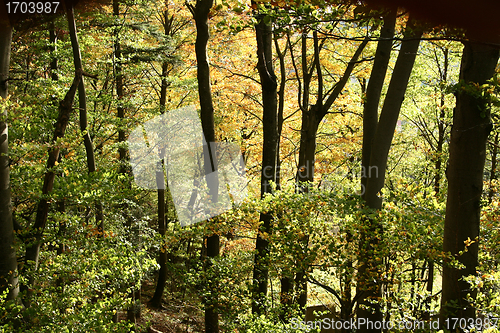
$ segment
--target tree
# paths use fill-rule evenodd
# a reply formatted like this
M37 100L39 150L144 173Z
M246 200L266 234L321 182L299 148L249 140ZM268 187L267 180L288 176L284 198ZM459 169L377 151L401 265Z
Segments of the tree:
M159 160L156 172L157 189L158 225L158 232L163 238L166 232L166 208L168 207L165 201L165 190L166 186L164 176L164 148L159 153ZM155 292L150 302L155 308L162 308L162 300L167 278L167 249L162 247L159 252L158 257L160 268ZM166 79L167 79L168 64L165 60L162 64L161 82L159 106L161 115L165 112L167 88L168 87ZM169 14L168 8L166 8L163 14L163 22L164 32L166 36L170 35L170 31L174 17Z
M396 11L390 11L384 15L384 22L380 34L380 39L378 42L373 65L371 70L370 79L366 88L366 95L363 107L363 138L362 161L362 170L365 170L365 174L361 178L361 192L364 198L366 195L366 186L368 179L366 172L369 172L371 152L373 139L375 135L377 127L379 114L378 112L382 90L384 83L388 66L389 64L392 47L396 21Z
M163 159L165 153L163 149L159 154L160 162L158 162L156 174L157 186L158 228L158 233L164 237L166 232L169 221L167 220L168 216L169 202L171 202L171 195L165 182L164 169L164 163ZM159 252L158 257L160 268L155 292L151 300L151 305L157 308L162 308L162 299L167 280L167 261L169 256L166 248L162 247ZM174 15L166 2L165 4L166 8L160 13L160 18L164 36L172 38L182 30L189 20L184 19L180 19ZM160 114L166 113L167 91L169 86L168 77L174 67L170 60L164 60L161 64L161 79L159 97L159 102ZM165 176L168 178L168 174Z
M273 34L272 21L269 16L258 11L256 15L257 21L255 27L255 31L257 43L257 67L262 88L263 126L263 131L261 183L261 199L268 193L272 193L271 183L277 183L277 169L279 154L278 149L279 145L277 83L277 79L274 71L273 60ZM264 233L271 233L271 224L272 218L270 212L261 212L259 225L256 242L256 251L254 259L252 306L252 313L260 315L264 313L265 305L265 298L267 294L269 269L267 264L268 260L267 256L269 252L269 243Z
M449 164L446 174L448 181L448 192L444 233L443 240L443 250L451 256L443 263L443 293L441 301L441 315L445 318L475 318L475 308L468 298L475 299L478 290L473 290L464 277L476 275L476 268L478 264L478 249L481 203L483 184L483 176L486 153L486 143L492 127L490 119L490 107L488 99L488 93L483 86L494 75L499 56L499 50L497 46L475 42L474 40L464 41L464 47L460 72L460 81L457 86L456 97L457 101L454 112L450 143L450 153ZM457 260L462 267L452 264L453 260Z
M201 110L201 120L203 132L206 143L203 148L204 164L204 171L206 176L206 180L209 190L210 200L214 203L218 203L218 192L219 182L217 170L217 160L214 114L210 78L210 71L207 53L207 46L209 38L209 28L208 23L209 13L213 5L213 0L197 0L195 6L188 4L188 7L193 15L195 21L197 33L196 38L195 49L197 64L197 75L199 98ZM219 328L218 312L217 307L218 299L216 289L216 281L210 277L208 283L208 287L211 292L209 297L205 301L205 328L207 333L218 332ZM219 235L216 233L206 237L206 250L208 258L205 264L205 269L209 270L211 266L211 259L219 256L220 247L219 242Z
M126 133L124 125L125 115L126 109L124 105L124 98L125 78L123 72L124 70L122 62L122 49L120 37L120 32L121 28L118 23L120 15L120 0L113 0L112 7L116 25L114 31L114 56L115 86L117 101L117 116L120 122L118 130L118 142L120 146L118 149L120 166L119 170L120 174L126 176L130 173L128 169L129 159L125 145L126 137ZM141 288L132 291L130 296L132 303L130 307L127 311L127 318L129 322L136 323L136 319L140 318L141 312L140 302L141 296ZM128 227L130 232L129 237L131 244L136 245L137 229L133 227L132 217L130 216L128 203L121 204L122 212L126 227ZM126 181L126 186L129 191L131 187L130 181ZM101 220L100 231L103 232L103 224ZM98 212L102 207L97 206Z
M448 158L448 147L451 123L451 111L454 106L454 101L448 87L455 82L458 77L458 61L460 60L456 54L461 43L450 41L433 41L423 44L420 60L414 70L413 81L413 94L407 97L407 109L415 108L415 114L406 114L405 116L416 129L422 139L417 141L428 162L421 166L422 171L417 171L415 166L415 177L421 177L421 182L432 186L436 199L440 201L445 197L446 185L443 181L445 162ZM427 270L426 290L428 294L425 301L422 305L426 307L424 318L429 319L435 278L435 258L428 258L422 266L421 271L422 277ZM416 273L418 262L414 262L411 269Z
M406 25L405 36L402 42L401 46L381 112L371 142L370 138L366 138L370 151L370 161L367 168L365 166L366 187L364 198L367 207L374 210L380 210L382 206L382 198L380 192L384 184L389 151L410 75L412 70L422 33L422 28L418 26L417 22L410 16ZM382 321L382 315L379 303L381 295L381 283L379 269L381 262L377 260L376 252L383 233L382 227L376 218L366 218L367 228L360 240L360 261L357 289L359 299L357 313L358 318L365 318L372 321ZM369 330L365 325L360 331ZM378 98L378 94L374 93L372 98ZM375 126L375 121L371 120L370 124ZM362 149L368 149L364 145ZM373 279L379 279L375 283ZM366 100L367 104L372 102ZM371 173L373 168L375 172Z
M55 145L49 149L49 156L47 162L47 170L45 174L42 190L42 194L46 196L52 192L56 175L53 169L59 159L60 149L57 145L57 140L63 138L68 124L73 106L74 98L82 76L82 70L78 69L72 84L64 99L60 104L58 118L56 122L52 142ZM33 227L33 233L29 243L26 247L26 260L34 263L35 271L38 266L39 256L43 233L46 226L50 203L48 198L43 198L38 202L35 220ZM30 306L31 291L27 293L25 300L26 306ZM34 284L34 279L32 276L29 283Z
M304 193L308 193L308 188L314 179L314 175L316 148L316 139L319 126L324 117L329 113L331 108L344 89L364 49L368 43L369 38L365 37L359 45L349 61L342 75L339 79L328 91L324 92L323 72L320 53L328 39L326 36L320 39L317 31L313 31L313 59L310 66L308 66L307 55L307 30L304 30L301 37L302 43L302 63L303 89L301 89L300 77L298 78L299 84L299 100L302 93L299 103L302 114L302 119L300 135L300 142L298 158L298 167L296 177L298 192ZM307 300L307 276L306 269L302 268L296 275L296 287L299 293L298 303L302 308L306 306ZM311 81L314 72L316 72L317 86L316 100L314 104L310 104ZM306 248L308 241L306 235L303 243ZM301 262L300 258L296 258Z
M89 172L95 172L95 159L92 141L87 129L87 120L86 97L85 87L82 76L82 66L80 50L77 37L76 26L71 2L68 1L66 11L72 45L76 77L78 77L78 88L80 116L80 128L84 137L84 142L87 154L87 162ZM42 237L47 221L50 203L47 198L41 198L38 204L35 221L32 227L33 234L26 247L26 261L30 261L34 263L34 268L37 269L38 265ZM45 196L52 191L55 175L50 169L54 166L59 157L59 149L57 152L49 153L49 158L47 163L48 171L45 176L42 192ZM96 220L102 231L102 205L96 202ZM70 94L66 103L72 104L73 98ZM65 124L61 133L64 134ZM55 139L57 132L58 130L56 126ZM66 114L63 118L70 117ZM29 300L29 294L26 299ZM32 278L31 282L35 281Z
M79 112L79 118L80 128L83 138L86 152L88 173L92 173L96 171L96 166L94 148L92 140L88 129L86 92L85 83L82 77L78 90ZM66 0L65 4L66 6L66 13L70 34L75 71L81 70L83 71L80 49L76 27L76 24L74 16L74 8L71 0ZM104 229L104 223L103 208L101 203L97 202L95 203L96 211L95 218L96 224L102 233Z
M0 113L0 294L8 289L8 294L7 299L12 300L16 298L19 290L17 272L17 259L15 250L13 246L14 239L12 213L9 158L7 112L6 103L7 105L8 86L12 33L12 27L6 12L6 8L3 4L0 10L0 98L2 101L2 109Z

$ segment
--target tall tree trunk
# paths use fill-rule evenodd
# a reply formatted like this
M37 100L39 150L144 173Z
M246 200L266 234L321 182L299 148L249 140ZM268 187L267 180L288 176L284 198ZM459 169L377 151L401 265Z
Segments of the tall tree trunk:
M277 79L274 72L272 52L273 38L272 23L265 24L265 15L258 13L257 18L258 22L255 26L257 45L257 54L258 60L257 67L261 83L262 90L263 112L263 146L261 180L261 197L272 191L271 186L271 182L277 183L278 146L279 144L277 87ZM263 237L263 233L271 233L271 222L272 218L270 212L261 212L259 225L256 242L256 251L254 259L252 301L252 314L262 315L265 311L265 303L268 287L268 261L269 243L267 239Z
M171 194L168 188L168 184L164 180L164 165L163 158L164 152L161 153L162 164L158 166L158 172L161 168L161 180L159 172L157 173L158 195L157 206L158 204L158 231L160 235L164 236L168 227L168 211L169 205L172 201ZM154 295L151 301L151 305L158 308L162 307L161 303L167 279L167 262L172 256L167 253L166 249L160 249L158 257L160 268L156 287ZM166 59L162 64L160 95L159 103L160 111L162 115L166 112L167 92L169 85L167 78L169 74L169 67L172 68ZM162 24L165 36L173 37L179 31L178 29L183 26L183 22L179 25L174 25L175 19L175 14L170 14L168 7L168 3L166 0L165 5L167 8L163 14ZM165 178L168 180L168 173Z
M156 176L157 184L157 189L158 225L158 232L162 237L162 239L166 232L166 210L168 207L165 200L166 185L164 178L164 164L163 159L164 152L160 153L161 162L159 162ZM161 304L167 278L167 260L168 258L166 249L160 249L158 257L160 268L156 287L154 295L150 302L153 307L162 308ZM168 64L165 60L162 65L161 83L160 92L160 99L159 103L160 109L160 114L164 115L166 108L166 100L168 84L167 80L168 70ZM172 26L173 16L170 16L169 11L165 10L163 15L164 19L163 24L165 36L170 36L171 26Z
M443 88L441 88L439 109L440 108L438 123L438 135L435 154L433 158L434 160L435 171L434 180L434 188L435 194L437 197L441 189L441 178L443 155L443 146L445 142L446 129L447 127L445 121L445 92ZM430 310L432 299L432 294L434 286L434 272L435 264L433 260L429 258L428 263L428 272L427 285L426 289L429 295L425 300L424 303L425 308L424 319L428 319L430 316ZM442 72L440 69L440 82L441 86L445 86L447 82L449 63L449 48L443 48L444 63L443 65ZM436 60L439 65L439 60L436 53Z
M10 172L8 152L8 135L7 112L6 109L0 114L0 294L9 289L8 299L11 300L17 298L19 289L18 285L16 252L13 246L14 237L13 228L11 196L10 181ZM4 6L0 11L0 98L3 99L7 98L8 90L8 79L10 63L10 59L12 35L12 29Z
M490 120L490 108L486 99L477 98L467 90L459 88L451 133L449 165L446 173L448 181L448 192L443 243L443 250L464 265L463 270L449 264L449 260L445 260L443 267L441 314L445 318L475 318L475 307L467 301L467 295L474 299L477 293L463 278L470 275L476 275L476 270L478 263L478 240L480 225L480 206L483 184L483 174L485 161L487 140L492 127ZM464 42L464 46L459 81L470 86L477 84L480 86L493 76L499 57L499 50L496 46L472 42ZM467 247L467 251L460 255L460 251Z
M287 51L287 45L282 52L279 46L279 35L275 31L273 34L274 43L277 55L279 60L280 70L280 80L279 89L277 92L278 96L277 127L278 134L277 132L278 141L276 150L277 150L276 175L276 187L279 191L280 187L280 182L281 178L280 169L281 162L279 158L282 128L283 127L284 117L283 113L285 104L286 80L287 73L286 68L285 55Z
M396 21L396 11L389 11L384 16L384 22L380 32L380 39L377 44L374 62L372 68L369 81L366 90L366 94L363 109L363 131L362 154L361 191L362 198L366 201L366 188L368 176L371 172L370 163L370 157L372 149L373 140L377 129L378 121L378 114L381 95L391 54ZM366 312L359 308L359 301L357 312L358 318L363 318L367 315ZM357 289L357 296L361 291L358 284ZM359 270L363 272L363 266Z
M195 50L197 62L197 75L199 98L201 110L201 119L203 132L206 143L203 150L204 160L204 169L209 190L210 200L215 204L218 200L218 186L217 161L215 141L216 141L215 135L214 112L211 89L209 64L207 53L207 46L209 38L209 33L208 18L209 12L213 5L213 0L197 0L195 6L189 5L188 6L195 20L197 32L195 46ZM205 329L207 333L219 332L217 283L216 279L209 278L208 287L210 296L207 296L205 300ZM210 259L219 256L219 235L215 234L206 237L206 250L207 258L205 264L205 269L210 271L211 267Z
M365 169L366 183L365 203L367 207L377 210L381 209L383 199L378 195L384 184L389 151L410 75L414 64L422 32L416 25L411 16L408 21L407 26L385 99L375 133L372 140L369 167ZM379 242L383 232L382 227L376 219L366 219L367 229L362 233L360 243L360 257L359 262L357 292L359 298L357 312L357 317L372 321L382 321L382 315L380 306L378 302L381 296L380 268L382 263L374 254L378 249ZM360 332L372 332L381 330L371 330L365 325L358 328ZM372 169L376 171L371 173Z
M84 144L86 151L87 161L87 165L89 173L95 172L96 170L95 157L93 144L88 129L86 98L86 91L83 77L82 76L78 89L79 111L80 130L81 130L84 140ZM66 12L72 48L75 71L83 70L80 50L74 16L73 4L71 0L66 0L65 4L66 6ZM102 204L96 201L95 205L96 207L96 225L102 233L104 228L103 223L103 209Z
M288 43L283 52L280 48L279 43L279 36L275 31L273 34L275 49L279 60L280 72L280 79L279 90L277 91L278 97L277 127L278 133L277 132L278 139L277 154L279 157L281 139L281 135L284 119L283 113L285 104L285 96L286 78L287 74L286 69L285 55L288 49ZM287 321L290 313L289 310L292 303L292 297L291 293L293 286L291 273L290 270L283 272L280 281L280 302L283 308L280 316L282 321ZM281 189L280 185L281 179L280 167L281 163L280 159L278 157L276 167L276 189ZM286 35L289 41L290 36Z
M59 79L57 72L58 68L58 61L57 57L55 53L57 49L57 37L58 39L57 33L54 22L51 22L50 25L49 32L50 46L51 54L52 58L50 62L51 75L51 79L54 81L58 81Z

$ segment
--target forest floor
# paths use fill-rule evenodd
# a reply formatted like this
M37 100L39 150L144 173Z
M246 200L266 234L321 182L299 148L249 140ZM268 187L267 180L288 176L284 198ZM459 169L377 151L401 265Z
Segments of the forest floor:
M203 310L186 300L180 299L183 297L175 297L174 293L169 293L167 287L163 297L163 309L155 309L148 304L154 293L155 289L155 284L150 281L148 281L143 284L141 299L141 318L137 320L137 333L198 333L204 331L204 323ZM125 313L122 313L123 317L125 317Z

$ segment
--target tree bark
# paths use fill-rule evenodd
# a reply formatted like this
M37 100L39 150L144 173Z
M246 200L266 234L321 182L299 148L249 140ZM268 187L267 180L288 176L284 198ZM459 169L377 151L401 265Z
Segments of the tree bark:
M13 244L14 240L11 197L10 178L10 172L8 152L8 135L7 112L6 109L0 114L0 294L9 289L7 300L16 300L19 290L17 272L17 262L16 253ZM3 99L7 98L8 92L8 79L10 63L10 59L12 35L12 29L4 6L0 10L0 98Z
M52 58L50 63L51 75L51 79L54 81L58 81L59 79L57 71L58 69L58 60L56 55L55 57L55 52L57 49L57 38L58 38L56 29L53 21L50 24L49 32L50 46L50 50L52 54Z
M445 142L445 132L446 128L445 119L445 91L441 88L440 105L440 110L438 122L438 137L436 149L436 154L434 158L435 164L434 191L438 194L440 190L441 177L442 161L443 146ZM447 81L449 62L449 49L443 49L444 61L443 69L441 75L440 81L443 85L447 85Z
M271 182L277 183L278 148L279 144L277 87L277 79L274 72L272 55L273 35L272 23L266 24L264 14L258 14L257 17L258 22L255 26L257 45L257 56L258 60L257 67L261 83L262 90L263 112L263 146L261 180L261 198L267 193L272 193ZM252 314L262 315L265 311L265 303L268 287L268 264L269 242L262 234L271 232L271 224L272 218L270 212L261 212L260 217L260 222L257 234L256 245L256 251L254 259L252 299Z
M457 100L453 120L449 151L450 151L449 164L446 174L448 181L448 192L443 243L443 250L464 265L463 270L452 267L449 259L444 261L443 268L441 311L443 319L452 317L457 318L475 318L475 307L467 301L467 294L474 300L477 293L463 278L468 276L477 274L476 269L478 262L478 240L480 225L480 204L483 186L483 176L486 152L486 144L492 125L490 119L490 109L487 100L473 95L465 89L459 89L456 96ZM464 45L460 74L460 82L473 88L474 84L482 85L494 75L499 56L499 49L495 46L467 41ZM470 246L465 246L469 240L473 242ZM460 254L466 247L468 251Z
M382 198L378 195L384 184L389 151L410 75L413 67L422 34L422 30L415 26L415 21L410 17L407 23L405 34L392 75L375 133L372 140L369 167L365 169L366 183L365 203L367 207L377 210L382 208ZM381 297L381 288L380 273L381 259L377 260L375 253L378 249L380 239L383 233L382 226L374 219L366 219L367 229L362 233L360 241L360 256L359 260L357 292L359 298L357 310L357 317L373 321L382 321L381 307L378 303ZM366 325L359 328L359 332L373 332L381 330L370 330ZM375 172L371 173L373 168Z
M438 196L441 189L441 177L443 157L443 146L445 142L446 129L447 127L445 121L445 92L443 88L441 88L440 97L440 109L438 123L438 135L435 154L433 158L435 167L434 186L435 195ZM430 318L430 308L432 300L432 296L434 285L434 273L435 263L431 258L428 262L428 274L426 291L428 291L429 295L424 302L425 309L424 318ZM440 69L440 82L442 86L446 86L447 82L449 63L449 48L443 48L444 62L442 72ZM439 60L436 54L436 60L439 64Z
M422 31L415 27L415 23L410 16L401 46L381 112L380 117L375 134L372 141L369 167L367 171L367 184L365 200L368 206L375 209L381 209L382 199L378 194L384 185L388 155L402 104L408 83L413 67L420 41ZM375 174L370 173L370 168L377 168Z

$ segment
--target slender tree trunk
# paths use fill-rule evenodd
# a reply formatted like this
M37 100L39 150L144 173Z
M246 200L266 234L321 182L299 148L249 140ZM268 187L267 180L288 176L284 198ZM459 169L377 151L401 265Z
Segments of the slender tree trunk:
M440 190L441 175L442 163L443 146L445 142L445 132L446 128L445 119L445 92L442 88L440 99L440 110L438 122L438 137L435 155L435 168L434 187L434 191L438 194ZM441 80L440 80L443 85L447 83L448 70L449 64L449 52L448 48L443 50L444 60L443 71L441 74Z
M279 46L277 33L274 33L275 48L280 62L280 84L278 94L278 142L277 153L279 157L280 144L283 121L284 121L283 114L285 94L286 79L285 56L286 48L284 53L281 51ZM293 274L291 270L286 268L281 272L280 285L280 303L282 306L282 310L280 317L282 321L287 321L290 314L289 310L293 300L291 293L293 289ZM281 174L280 169L281 162L278 157L276 169L276 175L277 189L280 189ZM289 40L290 36L287 34L287 47L290 45Z
M385 175L389 151L410 75L414 64L422 33L410 16L408 23L388 89L377 127L372 140L369 167L365 169L366 183L365 204L372 209L379 210L382 205L382 199L379 195L385 181ZM381 297L380 268L382 264L381 260L376 260L376 252L383 233L381 225L374 219L366 219L368 229L362 233L360 243L360 266L358 270L358 276L357 293L359 297L357 312L357 317L372 321L382 321L381 307L378 303ZM381 330L370 330L366 325L359 328L359 332L373 332Z
M86 91L83 77L82 76L78 89L79 113L80 129L84 139L84 144L86 151L87 161L87 165L89 173L95 172L96 170L95 158L93 145L88 129L86 98ZM75 70L83 70L80 50L74 16L73 6L71 0L66 0L66 12L69 29L74 61ZM101 203L97 202L95 203L96 209L96 224L102 233L104 228L103 213L103 208Z
M195 20L197 32L195 46L195 50L197 62L197 74L198 88L201 111L201 119L203 132L206 142L203 153L204 157L204 169L206 176L206 180L209 190L210 199L215 204L218 200L218 186L219 182L217 172L217 159L215 141L214 111L211 92L210 73L207 51L207 47L209 36L208 14L213 5L213 0L197 0L195 6L189 5L188 6ZM210 278L208 287L210 296L205 297L205 329L207 333L212 333L219 332L217 283L216 278ZM207 258L205 264L205 269L210 272L211 266L210 259L219 256L219 235L215 234L206 237L206 252Z
M14 239L12 213L10 181L10 172L8 152L8 134L7 113L6 109L0 115L0 294L9 289L8 300L16 299L19 292L17 272L17 262L16 253L13 244ZM0 11L0 99L7 99L8 91L8 79L10 63L10 59L12 35L12 27L9 22L4 6Z
M162 237L162 239L166 232L166 209L167 207L165 199L166 186L164 179L164 173L163 169L164 164L163 159L164 156L160 156L162 161L159 163L156 177L157 183L158 198L157 202L158 210L158 232ZM167 277L167 250L163 247L159 252L158 259L160 267L157 283L154 295L150 302L153 307L162 308L161 304ZM162 65L160 96L160 112L163 116L165 112L166 106L166 99L168 84L167 79L168 67L168 63L165 61ZM170 34L171 22L174 18L169 16L168 10L165 10L164 15L164 34L168 37Z
M478 263L478 240L480 225L480 204L482 193L487 140L492 127L490 119L490 108L485 99L477 98L464 89L457 92L457 100L453 120L453 125L451 133L449 165L447 170L448 192L443 243L443 250L464 265L462 270L448 264L450 260L445 260L443 267L441 314L443 318L475 318L475 307L467 301L467 295L475 299L477 292L462 278L477 274L476 270ZM460 82L469 85L477 84L480 86L493 76L499 57L499 51L498 47L485 44L470 42L464 42L464 46L460 74ZM467 246L467 251L460 255L459 251L463 251ZM471 242L470 246L466 245Z
M445 142L446 127L445 120L445 92L441 87L440 102L440 109L438 123L438 135L436 149L434 157L435 172L434 181L434 191L437 197L440 191L440 190L443 155L443 146ZM426 291L429 292L429 296L425 298L424 304L425 308L424 319L428 319L430 316L430 309L432 298L431 299L434 283L434 273L435 263L431 258L428 262L428 274ZM440 73L440 82L443 86L447 84L447 80L449 63L449 49L444 47L443 52L444 60L443 69ZM436 54L436 61L440 61L439 60Z
M381 209L382 199L378 195L384 184L388 155L402 103L403 102L409 78L412 71L422 33L414 25L411 16L407 24L407 28L395 66L381 112L379 121L374 135L372 141L369 166L366 173L367 178L367 184L365 200L368 206L375 209ZM376 168L378 172L369 172L371 168Z
M278 147L279 143L278 116L277 81L273 66L272 50L273 40L272 23L266 24L265 22L264 15L258 13L257 18L258 22L255 26L257 45L257 54L258 60L257 67L260 78L262 90L263 112L263 150L261 180L261 197L272 191L271 186L271 182L277 182ZM260 217L260 222L256 242L256 251L254 259L252 299L252 314L262 315L265 311L265 303L268 287L268 263L269 243L267 239L263 237L263 233L271 233L271 222L272 218L270 212L261 212Z
M274 33L274 42L277 55L279 59L280 71L280 82L278 94L278 117L277 121L278 125L278 141L277 154L279 157L281 135L283 123L284 121L283 114L285 102L285 93L286 81L285 54L287 49L281 51L279 46L277 33ZM292 281L293 277L285 275L280 278L280 302L284 308L280 318L284 321L288 319L288 309L292 302L291 293L293 286ZM280 189L281 176L280 167L281 162L278 157L276 168L276 181L277 189ZM282 273L285 274L290 274L290 271Z
M277 55L279 60L280 70L280 79L279 90L277 91L278 97L277 132L278 139L277 148L277 156L279 157L282 130L284 119L283 115L285 103L286 79L286 70L285 55L287 51L287 46L282 52L279 46L278 39L278 34L274 33L273 35L274 43ZM276 183L277 189L280 189L280 182L281 178L280 169L281 162L279 158L277 158L276 173Z
M157 174L158 190L158 199L157 203L158 207L158 230L160 235L164 236L168 226L168 219L167 221L169 203L171 202L171 195L168 189L168 183L166 184L163 177L163 163L162 161L161 170L161 181L159 178L160 174ZM151 301L152 306L159 308L161 308L161 303L167 279L167 262L171 256L167 253L166 249L161 249L158 256L160 268L155 293ZM169 63L165 60L162 65L160 96L159 105L161 114L166 113L167 91L169 85L167 78L169 71ZM172 37L177 30L173 28L174 26L174 14L170 14L168 9L166 9L163 14L163 19L162 23L164 31L164 35ZM162 181L163 187L160 187ZM168 174L166 176L168 180Z
M499 134L498 131L495 135L495 137L491 154L491 167L489 183L490 189L489 188L488 199L489 203L491 204L493 197L495 193L495 190L493 186L493 181L497 179L498 178L497 173L497 162L498 152L499 138Z

